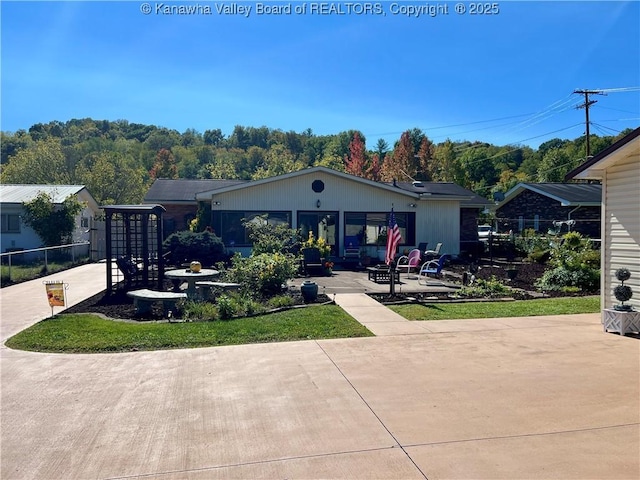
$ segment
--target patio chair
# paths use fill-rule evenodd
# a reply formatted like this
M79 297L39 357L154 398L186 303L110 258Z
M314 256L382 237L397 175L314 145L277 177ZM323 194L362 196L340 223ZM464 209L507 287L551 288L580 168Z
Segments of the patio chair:
M312 272L323 273L323 266L322 259L320 255L320 249L312 247L310 248L305 248L302 250L303 256L303 270L306 275L310 275Z
M439 259L426 262L422 265L418 274L418 283L422 285L427 285L427 280L429 275L433 275L438 278L446 262L450 259L450 255L444 253Z
M440 242L438 244L437 242L435 249L433 250L427 250L424 252L425 258L432 259L439 256L440 255L440 251L443 244L444 243Z
M396 266L396 270L401 271L406 269L407 277L408 279L410 273L413 269L417 270L420 265L422 254L421 250L417 249L414 249L410 251L408 256L404 255L399 258Z
M127 287L131 286L136 278L143 273L143 272L133 260L129 258L123 256L116 259L116 265L123 275L125 280L125 284Z

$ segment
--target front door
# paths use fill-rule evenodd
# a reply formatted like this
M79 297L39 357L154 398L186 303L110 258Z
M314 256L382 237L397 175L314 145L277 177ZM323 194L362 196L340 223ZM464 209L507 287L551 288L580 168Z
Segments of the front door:
M338 233L337 229L338 217L338 212L326 212L315 211L311 212L298 212L298 227L304 241L308 238L309 232L312 232L316 238L323 238L331 247L331 255L337 255L338 251L337 245Z

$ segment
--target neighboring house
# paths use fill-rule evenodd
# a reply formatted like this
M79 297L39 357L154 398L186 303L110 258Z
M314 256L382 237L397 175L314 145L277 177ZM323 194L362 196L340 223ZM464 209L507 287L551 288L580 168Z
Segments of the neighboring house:
M76 227L73 233L73 243L90 240L90 228L94 219L100 208L93 197L83 185L30 185L0 184L1 233L0 238L0 248L2 252L33 249L43 246L43 242L33 229L25 224L22 218L24 211L23 203L31 201L37 197L41 192L47 193L52 199L54 203L59 204L71 195L75 195L84 206L83 210L76 216Z
M612 291L619 283L615 277L615 272L618 268L625 267L631 271L631 278L625 283L632 288L633 296L629 303L640 309L640 128L638 128L567 174L567 179L596 179L602 181L602 214L603 224L602 241L601 296L603 308L609 308L618 303Z
M601 202L602 188L600 184L573 183L562 184L558 183L519 183L505 194L505 198L496 206L496 218L498 226L498 231L502 233L511 231L518 233L526 229L532 229L541 233L552 231L566 232L570 229L595 239L600 239L601 211ZM566 222L558 226L556 222Z

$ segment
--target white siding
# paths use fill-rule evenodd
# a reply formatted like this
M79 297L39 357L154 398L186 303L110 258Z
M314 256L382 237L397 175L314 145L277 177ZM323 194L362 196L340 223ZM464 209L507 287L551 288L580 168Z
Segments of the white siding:
M292 215L293 227L297 228L297 211L339 211L340 240L342 240L344 229L344 212L388 212L394 207L395 212L416 212L416 243L429 242L429 247L434 248L437 242L443 242L442 253L459 254L460 222L460 203L456 200L419 200L414 196L401 191L394 192L323 172L317 172L312 174L296 176L253 186L244 186L239 189L212 195L212 210L279 211L290 211ZM323 180L325 187L324 191L317 193L313 191L311 185L314 180ZM320 199L320 209L316 206ZM409 205L416 204L416 208Z
M604 205L603 210L604 243L607 247L603 252L602 282L604 307L609 308L618 303L612 291L619 283L615 276L616 269L623 267L629 268L631 272L631 278L625 283L631 287L634 295L629 303L635 305L636 309L640 309L640 160L635 156L619 162L607 169L603 184Z

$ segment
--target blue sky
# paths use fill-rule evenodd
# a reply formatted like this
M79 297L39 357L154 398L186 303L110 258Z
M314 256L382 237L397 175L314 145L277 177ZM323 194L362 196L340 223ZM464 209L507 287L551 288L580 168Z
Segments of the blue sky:
M392 145L406 129L419 127L433 140L479 140L501 145L520 144L535 146L553 137L574 138L584 134L584 111L573 108L585 99L571 93L576 89L611 89L591 107L592 132L602 136L640 125L640 2L548 1L497 1L498 14L470 15L471 3L465 2L466 14L455 13L455 2L427 2L442 9L437 16L410 17L397 12L399 7L427 5L419 1L358 3L379 8L380 14L309 14L309 9L320 2L261 2L268 5L291 5L292 14L257 15L258 2L150 1L151 14L142 14L143 1L99 2L1 2L1 130L27 129L34 123L87 117L158 125L182 131L220 128L228 136L237 125L331 134L351 129L363 131L370 149L382 137ZM162 6L190 5L202 12L210 6L211 15L161 15ZM216 10L221 5L251 7L250 16L219 14ZM304 4L307 14L294 14Z

